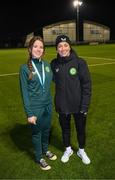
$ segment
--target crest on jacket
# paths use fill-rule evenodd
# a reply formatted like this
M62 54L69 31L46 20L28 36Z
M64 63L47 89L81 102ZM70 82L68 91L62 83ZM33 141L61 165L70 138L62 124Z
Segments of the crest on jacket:
M70 75L76 75L77 73L77 69L73 67L72 68L71 67L69 71Z
M50 69L47 65L45 68L46 72L50 72Z

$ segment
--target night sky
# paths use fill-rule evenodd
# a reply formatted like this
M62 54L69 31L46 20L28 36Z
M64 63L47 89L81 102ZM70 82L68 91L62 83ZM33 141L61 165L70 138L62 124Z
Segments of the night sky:
M29 1L31 2L23 1L7 2L5 1L0 3L0 38L16 37L20 37L25 35L33 31L37 31L38 30L43 26L60 21L67 20L75 19L76 14L75 9L73 6L73 0L47 0L43 1L39 0L40 1ZM107 2L103 0L98 1L94 0L83 0L83 4L80 8L80 19L85 20L95 21L110 27L111 31L111 39L115 41L115 34L114 15L115 7L113 2Z

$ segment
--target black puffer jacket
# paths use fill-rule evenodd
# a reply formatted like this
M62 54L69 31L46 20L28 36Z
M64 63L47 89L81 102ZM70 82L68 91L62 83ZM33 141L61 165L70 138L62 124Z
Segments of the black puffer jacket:
M89 105L91 96L91 83L90 74L86 63L85 60L82 59L78 57L74 51L72 49L71 55L68 57L60 57L58 54L56 59L52 60L51 65L52 70L53 72L55 84L56 84L55 102L56 111L59 113L67 113L65 114L72 113L77 113L80 111L87 112L88 110Z

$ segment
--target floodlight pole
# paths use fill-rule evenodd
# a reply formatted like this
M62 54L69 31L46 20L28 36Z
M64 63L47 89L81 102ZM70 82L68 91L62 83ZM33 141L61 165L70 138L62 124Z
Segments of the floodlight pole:
M77 15L76 24L76 43L79 43L79 9L82 4L82 1L78 0L74 0L73 3L73 4L77 11Z

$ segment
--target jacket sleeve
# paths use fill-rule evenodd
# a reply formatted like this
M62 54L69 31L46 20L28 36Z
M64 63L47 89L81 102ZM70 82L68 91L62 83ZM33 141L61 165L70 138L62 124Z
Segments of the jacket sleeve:
M87 112L88 111L89 103L90 105L91 93L91 79L90 74L87 63L83 60L80 60L79 63L79 74L81 89L81 108L80 110L84 112Z
M30 117L34 115L31 109L30 104L30 100L28 90L28 76L27 72L24 67L25 66L21 66L19 74L20 82L21 93L23 101L24 107L27 117Z
M52 79L55 83L55 77L54 73L55 65L55 61L53 59L50 64L52 72L53 72L53 77Z

